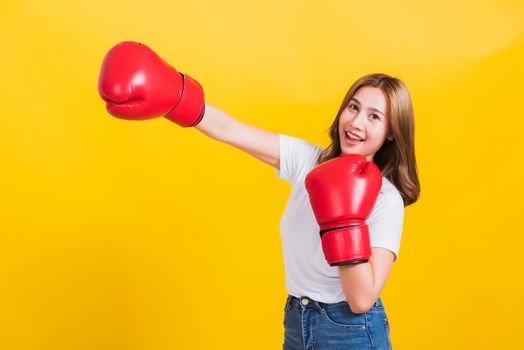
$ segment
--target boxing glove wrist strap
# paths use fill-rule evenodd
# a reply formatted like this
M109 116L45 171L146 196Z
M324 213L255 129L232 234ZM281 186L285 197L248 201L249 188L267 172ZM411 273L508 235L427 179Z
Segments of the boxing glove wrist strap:
M362 225L341 227L338 228L321 231L321 239L323 251L327 261L331 266L353 264L367 262L371 254L371 250L369 232L367 224Z
M186 74L179 73L183 80L183 85L176 106L164 117L183 127L194 127L202 120L205 111L204 94L201 85L195 80Z

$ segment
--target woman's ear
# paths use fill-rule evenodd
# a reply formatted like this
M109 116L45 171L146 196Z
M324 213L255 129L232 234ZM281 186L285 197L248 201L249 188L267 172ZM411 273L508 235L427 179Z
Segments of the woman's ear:
M393 140L393 135L390 134L387 138L390 142L391 141Z

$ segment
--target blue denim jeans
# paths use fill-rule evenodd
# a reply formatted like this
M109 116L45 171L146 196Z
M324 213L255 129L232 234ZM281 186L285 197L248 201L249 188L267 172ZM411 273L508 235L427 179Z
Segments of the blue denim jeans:
M284 329L284 339L283 350L337 350L342 349L346 350L357 349L392 349L390 338L389 322L380 297L369 311L361 314L356 314L352 312L347 301L329 304L316 301L308 297L297 298L289 294L285 304Z

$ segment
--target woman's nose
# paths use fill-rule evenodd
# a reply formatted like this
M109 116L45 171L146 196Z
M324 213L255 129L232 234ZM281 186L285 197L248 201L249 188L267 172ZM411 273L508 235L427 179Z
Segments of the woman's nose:
M354 128L362 130L364 121L364 117L365 117L364 113L360 112L356 114L355 114L351 120L350 121L350 125Z

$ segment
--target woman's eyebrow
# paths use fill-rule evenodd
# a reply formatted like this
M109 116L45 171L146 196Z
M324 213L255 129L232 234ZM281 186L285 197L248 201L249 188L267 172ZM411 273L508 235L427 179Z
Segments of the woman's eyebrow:
M371 107L367 108L370 110L371 110L381 113L383 116L384 114L384 113L378 109ZM360 101L353 97L349 100L354 100L359 104L361 104Z

